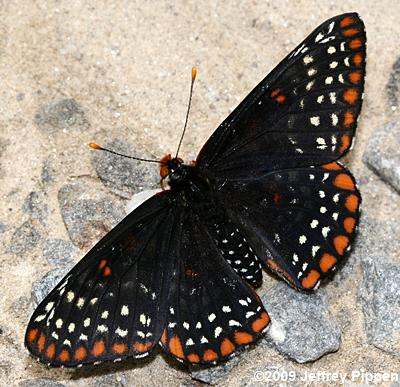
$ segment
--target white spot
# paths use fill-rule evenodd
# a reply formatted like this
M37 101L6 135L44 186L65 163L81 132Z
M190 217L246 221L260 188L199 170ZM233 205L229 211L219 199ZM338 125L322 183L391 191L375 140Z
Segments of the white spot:
M199 322L197 322L196 327L197 329L201 329L202 328L202 324Z
M319 222L318 220L314 219L310 224L311 228L314 229L318 226Z
M70 333L74 332L75 328L75 324L74 323L70 323L68 326L68 332Z
M326 43L335 39L335 36L330 36L326 38L321 41L320 44L325 43Z
M331 22L329 26L327 34L328 33L329 35L332 31L334 27L335 23L334 21L332 22Z
M137 335L142 338L145 338L145 333L141 331L137 331Z
M300 148L295 148L295 151L298 153L302 154L303 152L304 151Z
M90 324L91 319L89 317L85 319L83 325L85 326L83 327L88 327Z
M141 282L140 287L143 289L144 293L148 293L148 288L142 283Z
M247 272L247 269L246 268L242 268L240 271L240 272L245 273Z
M329 93L330 101L333 105L334 104L336 103L336 94L335 92L331 92Z
M338 66L338 62L336 61L334 61L330 63L329 67L332 69L336 68Z
M298 262L299 258L297 254L295 252L293 255L293 260L296 262Z
M302 267L302 270L305 271L308 265L308 264L309 263L305 262Z
M319 97L318 95L317 101L320 105L324 100L324 95L320 95Z
M101 317L103 319L107 319L109 314L110 313L106 310L102 312Z
M350 66L349 59L349 57L347 57L344 59L344 63L348 68Z
M176 326L176 322L170 322L168 325L169 328L174 328Z
M316 254L320 248L320 246L312 246L312 255L314 258ZM303 270L305 270L304 268Z
M215 336L216 339L219 335L220 335L223 330L222 328L218 326L219 327L216 327L214 332Z
M345 43L347 42L343 41L345 42L341 42L340 46L340 50L343 51L345 51Z
M48 313L49 312L53 306L54 304L54 302L50 302L46 305L45 309Z
M320 208L320 212L323 214L327 212L327 211L326 207L322 206Z
M139 318L139 321L143 324L141 325L146 325L146 316L145 314L141 314Z
M71 347L71 344L70 340L66 339L65 339L63 343L63 344L68 346Z
M215 320L216 316L213 312L212 315L211 313L208 317L208 320L211 322Z
M301 99L299 105L301 109L304 109L304 99Z
M313 57L309 55L306 55L303 59L304 64L308 65L309 64L313 62Z
M190 328L190 324L186 322L183 322L183 327L187 330L191 329Z
M127 305L123 305L121 309L120 315L121 314L122 316L126 316L129 315L129 309Z
M68 302L72 302L72 301L74 298L75 294L71 291L70 290L67 294L67 300Z
M325 79L325 84L329 85L332 84L333 80L333 77L330 76Z
M334 113L332 113L331 116L332 125L335 126L337 125L339 120L338 121L338 116Z
M46 317L45 313L44 315L40 315L36 317L35 322L39 322L45 319Z
M88 340L88 336L82 333L79 337L79 340Z
M224 313L228 313L231 312L231 308L228 306L224 306L223 305L222 310Z
M200 342L203 343L208 343L208 341L206 337L202 336Z
M338 218L338 213L336 212L332 214L332 217L336 222Z
M327 53L330 54L334 54L336 52L336 48L334 46L330 46L327 50Z
M299 238L299 242L300 244L304 244L307 240L306 236L305 235L301 235Z
M170 314L174 315L174 310L171 306L170 309Z
M62 327L63 323L62 319L59 318L59 320L58 318L55 324L58 329L60 329Z
M229 326L241 326L241 325L238 321L234 320L229 320Z
M233 262L237 265L240 265L241 264L241 260L237 260Z
M232 251L231 249L228 253L230 254L228 255L233 255L234 253L233 249Z
M322 190L320 190L319 193L320 198L324 198L326 196L324 191Z
M102 333L107 332L108 330L108 328L104 325L98 325L97 327L97 331L101 332Z
M310 68L307 73L310 77L316 74L317 72L317 70L313 68Z
M223 239L222 242L223 243L225 244L229 242L228 241L227 239Z
M186 345L189 346L191 346L195 344L193 340L190 338L186 341Z
M325 139L321 137L318 137L316 140L317 143L321 145L326 145Z
M314 180L315 178L316 177L312 174L309 175L310 180Z
M78 300L77 304L76 304L78 308L82 308L84 304L84 300L85 302L84 298L80 297Z
M327 227L323 227L322 230L322 235L326 238L330 230L330 227L326 226Z
M324 34L320 33L316 36L315 41L315 42L319 42L322 38L323 40Z
M125 330L120 328L119 326L115 331L115 333L119 336L124 337L128 334L128 330L126 328Z
M329 173L324 173L323 177L322 182L326 181L328 179L330 175Z
M314 116L310 118L310 123L315 126L319 126L320 124L320 120L319 116Z
M336 193L333 197L333 200L336 204L339 200L339 193Z
M90 302L93 306L98 300L98 298L92 298L90 301Z
M247 319L256 314L252 311L248 311L246 314L246 317Z
M338 79L338 80L340 83L344 83L344 79L342 74L339 74Z
M57 333L56 332L52 332L51 336L57 340L59 339L59 337Z
M312 81L308 82L306 86L306 90L309 91L310 91L313 86L315 82L313 79Z
M246 300L241 299L238 301L241 305L245 306L248 306L248 304Z
M299 271L298 275L297 276L298 279L302 276L303 272Z

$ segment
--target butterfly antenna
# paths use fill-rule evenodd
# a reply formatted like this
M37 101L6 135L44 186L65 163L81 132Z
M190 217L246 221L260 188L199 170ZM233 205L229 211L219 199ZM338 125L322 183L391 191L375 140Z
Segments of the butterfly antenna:
M88 146L94 149L104 151L113 154L123 157L140 161L151 162L162 164L166 164L164 162L157 160L147 159L136 157L125 155L114 151L103 147L95 143L89 143Z
M189 97L188 105L185 122L182 134L180 140L177 150L175 158L177 158L183 139L187 126L190 109L191 105L193 90L194 81L195 81L197 73L197 69L194 67L192 67L191 76L190 94Z

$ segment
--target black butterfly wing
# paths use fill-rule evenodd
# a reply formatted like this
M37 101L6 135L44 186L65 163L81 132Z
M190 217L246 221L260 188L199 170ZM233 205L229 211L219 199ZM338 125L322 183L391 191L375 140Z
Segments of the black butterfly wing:
M231 219L235 222L249 241L258 257L280 276L297 289L312 289L317 287L320 281L331 273L344 258L354 239L359 219L359 209L361 198L354 179L344 167L335 162L317 167L294 168L271 172L260 178L245 182L237 180L223 185L220 189L221 200L230 212Z
M47 364L57 366L76 366L82 364L129 357L142 357L147 355L159 341L165 325L166 309L168 302L170 281L174 270L175 256L171 247L171 236L176 219L176 212L170 202L172 194L168 191L154 196L130 214L95 246L66 276L35 310L27 328L25 343L32 355Z
M363 23L356 13L348 13L331 18L322 24L313 32L291 53L256 87L216 130L204 146L197 159L197 165L212 172L215 177L224 179L245 178L260 176L272 170L321 164L331 162L343 156L350 148L356 127L356 123L361 107L365 73L366 37Z
M223 258L208 228L199 217L188 211L182 213L183 218L177 231L179 238L176 242L178 254L178 264L174 280L171 282L172 292L165 329L161 339L161 344L164 350L171 354L178 360L185 363L198 364L214 364L231 356L243 347L255 342L262 335L269 323L269 317L256 293L240 277Z

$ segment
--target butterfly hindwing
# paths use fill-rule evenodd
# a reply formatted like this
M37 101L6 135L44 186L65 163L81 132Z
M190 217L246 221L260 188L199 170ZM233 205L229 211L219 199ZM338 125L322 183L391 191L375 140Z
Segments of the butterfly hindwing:
M178 269L175 277L171 284L173 289L165 328L161 340L161 344L164 350L171 354L178 360L185 363L198 364L214 364L231 356L243 347L253 343L262 335L269 323L269 317L256 293L240 278L223 258L207 229L199 217L189 213L181 223L178 253Z
M225 185L221 197L229 195L230 201L224 204L231 209L231 217L241 225L256 253L270 268L297 289L313 289L318 285L319 281L331 273L343 259L354 239L359 219L359 209L361 197L354 180L350 173L337 162L316 167L296 168L273 172L245 184L237 181Z
M331 162L341 157L350 148L356 126L357 118L361 108L365 70L365 47L366 37L363 23L357 14L352 13L337 16L326 21L313 32L268 75L230 115L218 128L203 147L197 159L197 165L202 168L208 168L216 178L244 178L260 176L269 171Z
M96 245L70 272L56 287L37 308L28 325L25 342L30 352L42 362L56 366L70 366L128 357L142 357L147 355L158 342L164 327L165 312L169 291L169 279L173 270L174 258L169 255L171 235L175 220L175 215L169 203L169 194L161 194L153 197L133 212Z

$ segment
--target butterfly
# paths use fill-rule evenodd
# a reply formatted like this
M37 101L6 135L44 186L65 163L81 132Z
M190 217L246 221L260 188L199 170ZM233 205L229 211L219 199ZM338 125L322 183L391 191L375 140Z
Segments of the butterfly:
M146 357L158 344L175 359L186 364L216 364L233 356L241 349L257 341L269 326L270 318L254 289L261 283L263 267L271 271L298 290L312 291L342 263L354 239L358 222L361 197L352 174L337 160L345 155L351 147L362 102L365 72L366 40L364 24L356 13L348 13L326 20L300 44L251 92L216 130L202 148L195 162L186 165L179 157L166 156L160 161L162 178L169 178L169 188L153 196L136 209L95 245L50 293L33 313L26 332L25 343L32 355L47 365L73 367L110 360Z

